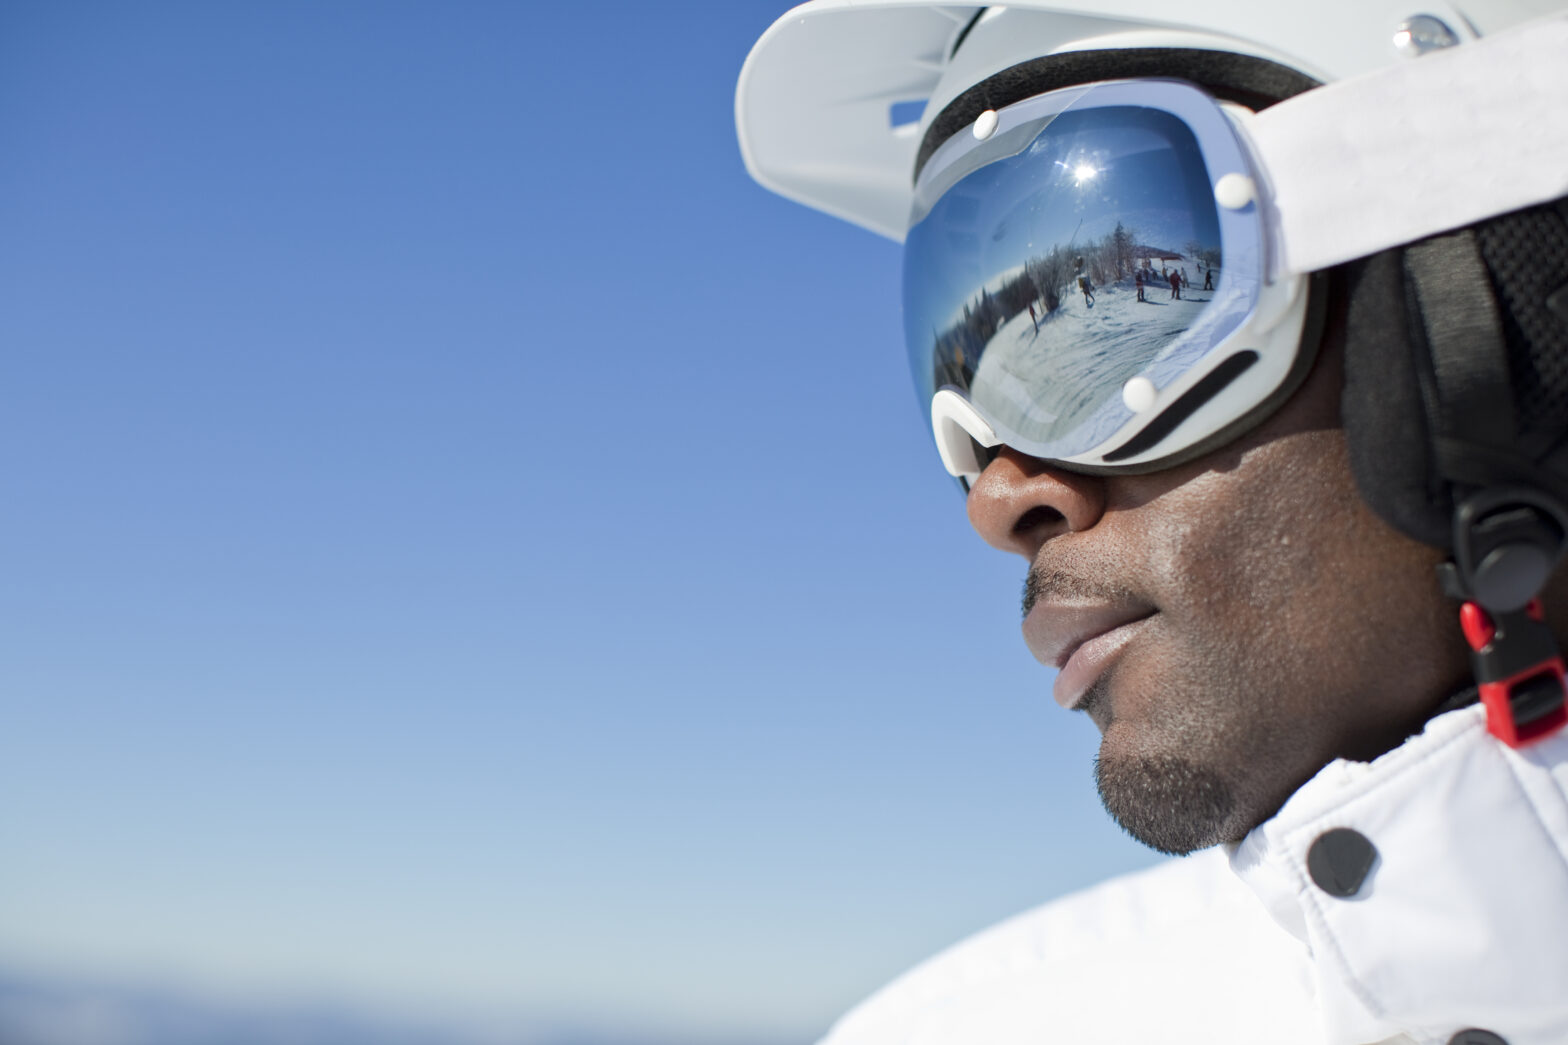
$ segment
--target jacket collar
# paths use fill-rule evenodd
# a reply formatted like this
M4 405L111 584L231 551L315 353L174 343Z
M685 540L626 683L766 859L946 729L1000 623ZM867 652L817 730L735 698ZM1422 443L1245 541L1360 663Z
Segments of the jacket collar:
M1279 925L1310 951L1330 1043L1372 1042L1406 1033L1419 1042L1446 1042L1461 1029L1490 1029L1512 1045L1568 1041L1568 798L1568 732L1515 752L1486 733L1483 708L1472 706L1442 714L1402 745L1370 763L1331 762L1230 852L1231 866Z

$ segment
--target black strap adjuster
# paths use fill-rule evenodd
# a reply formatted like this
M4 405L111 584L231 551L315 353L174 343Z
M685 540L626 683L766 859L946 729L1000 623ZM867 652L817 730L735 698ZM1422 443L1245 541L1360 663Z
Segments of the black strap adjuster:
M1520 487L1491 487L1472 493L1455 510L1454 560L1439 567L1444 586L1450 595L1463 601L1459 620L1471 652L1472 667L1490 732L1516 749L1568 726L1568 691L1563 658L1545 618L1539 594L1565 553L1565 511L1556 500L1538 491Z

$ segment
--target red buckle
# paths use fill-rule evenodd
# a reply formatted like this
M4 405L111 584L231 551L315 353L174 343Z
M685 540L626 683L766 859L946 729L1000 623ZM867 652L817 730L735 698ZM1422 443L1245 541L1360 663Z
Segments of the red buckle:
M1477 603L1465 602L1461 609L1461 626L1473 654L1481 702L1486 708L1488 731L1511 747L1518 748L1554 733L1568 723L1568 680L1563 659L1552 644L1544 648L1525 639L1525 645L1533 645L1538 656L1521 665L1515 657L1505 657L1499 637L1499 627ZM1504 614L1503 639L1509 631L1543 632L1547 635L1540 599L1532 600L1523 613Z
M1488 730L1511 747L1519 748L1555 732L1568 723L1568 705L1560 702L1554 710L1528 723L1520 724L1515 715L1515 699L1530 699L1527 686L1554 684L1560 694L1566 687L1564 661L1558 658L1542 666L1543 670L1518 676L1501 682L1479 684L1480 698L1486 709Z

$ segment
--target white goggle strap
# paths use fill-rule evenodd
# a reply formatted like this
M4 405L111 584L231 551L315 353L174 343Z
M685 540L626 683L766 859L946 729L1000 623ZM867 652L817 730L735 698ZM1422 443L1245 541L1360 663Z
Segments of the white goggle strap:
M991 448L1000 444L1001 440L964 395L951 387L943 387L935 393L931 406L932 423L936 444L944 466L951 475L972 482L978 478L986 463L978 452L978 448Z
M1568 16L1559 14L1385 69L1318 88L1268 108L1243 124L1269 179L1274 245L1271 277L1311 272L1568 195Z

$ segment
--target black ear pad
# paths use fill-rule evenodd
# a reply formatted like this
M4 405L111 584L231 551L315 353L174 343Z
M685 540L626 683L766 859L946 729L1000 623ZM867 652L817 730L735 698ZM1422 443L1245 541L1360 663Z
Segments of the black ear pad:
M1453 502L1446 483L1438 480L1420 378L1425 340L1413 296L1407 292L1401 250L1388 250L1346 265L1343 270L1345 359L1342 411L1353 475L1363 498L1385 522L1417 540L1445 548L1451 546Z
M1568 206L1561 201L1489 219L1465 231L1378 254L1345 266L1345 384L1342 407L1353 472L1363 498L1385 521L1415 539L1452 551L1454 501L1488 485L1514 485L1541 490L1568 504L1568 306ZM1468 320L1485 311L1496 317L1478 327L1474 341L1454 340L1455 316L1439 314L1455 295L1481 294L1459 317ZM1432 258L1452 257L1452 271L1467 265L1474 275L1435 294ZM1419 282L1425 277L1428 309L1423 311ZM1434 348L1429 339L1447 337L1450 343ZM1449 275L1450 265L1439 260L1438 275ZM1424 271L1415 255L1425 251Z

